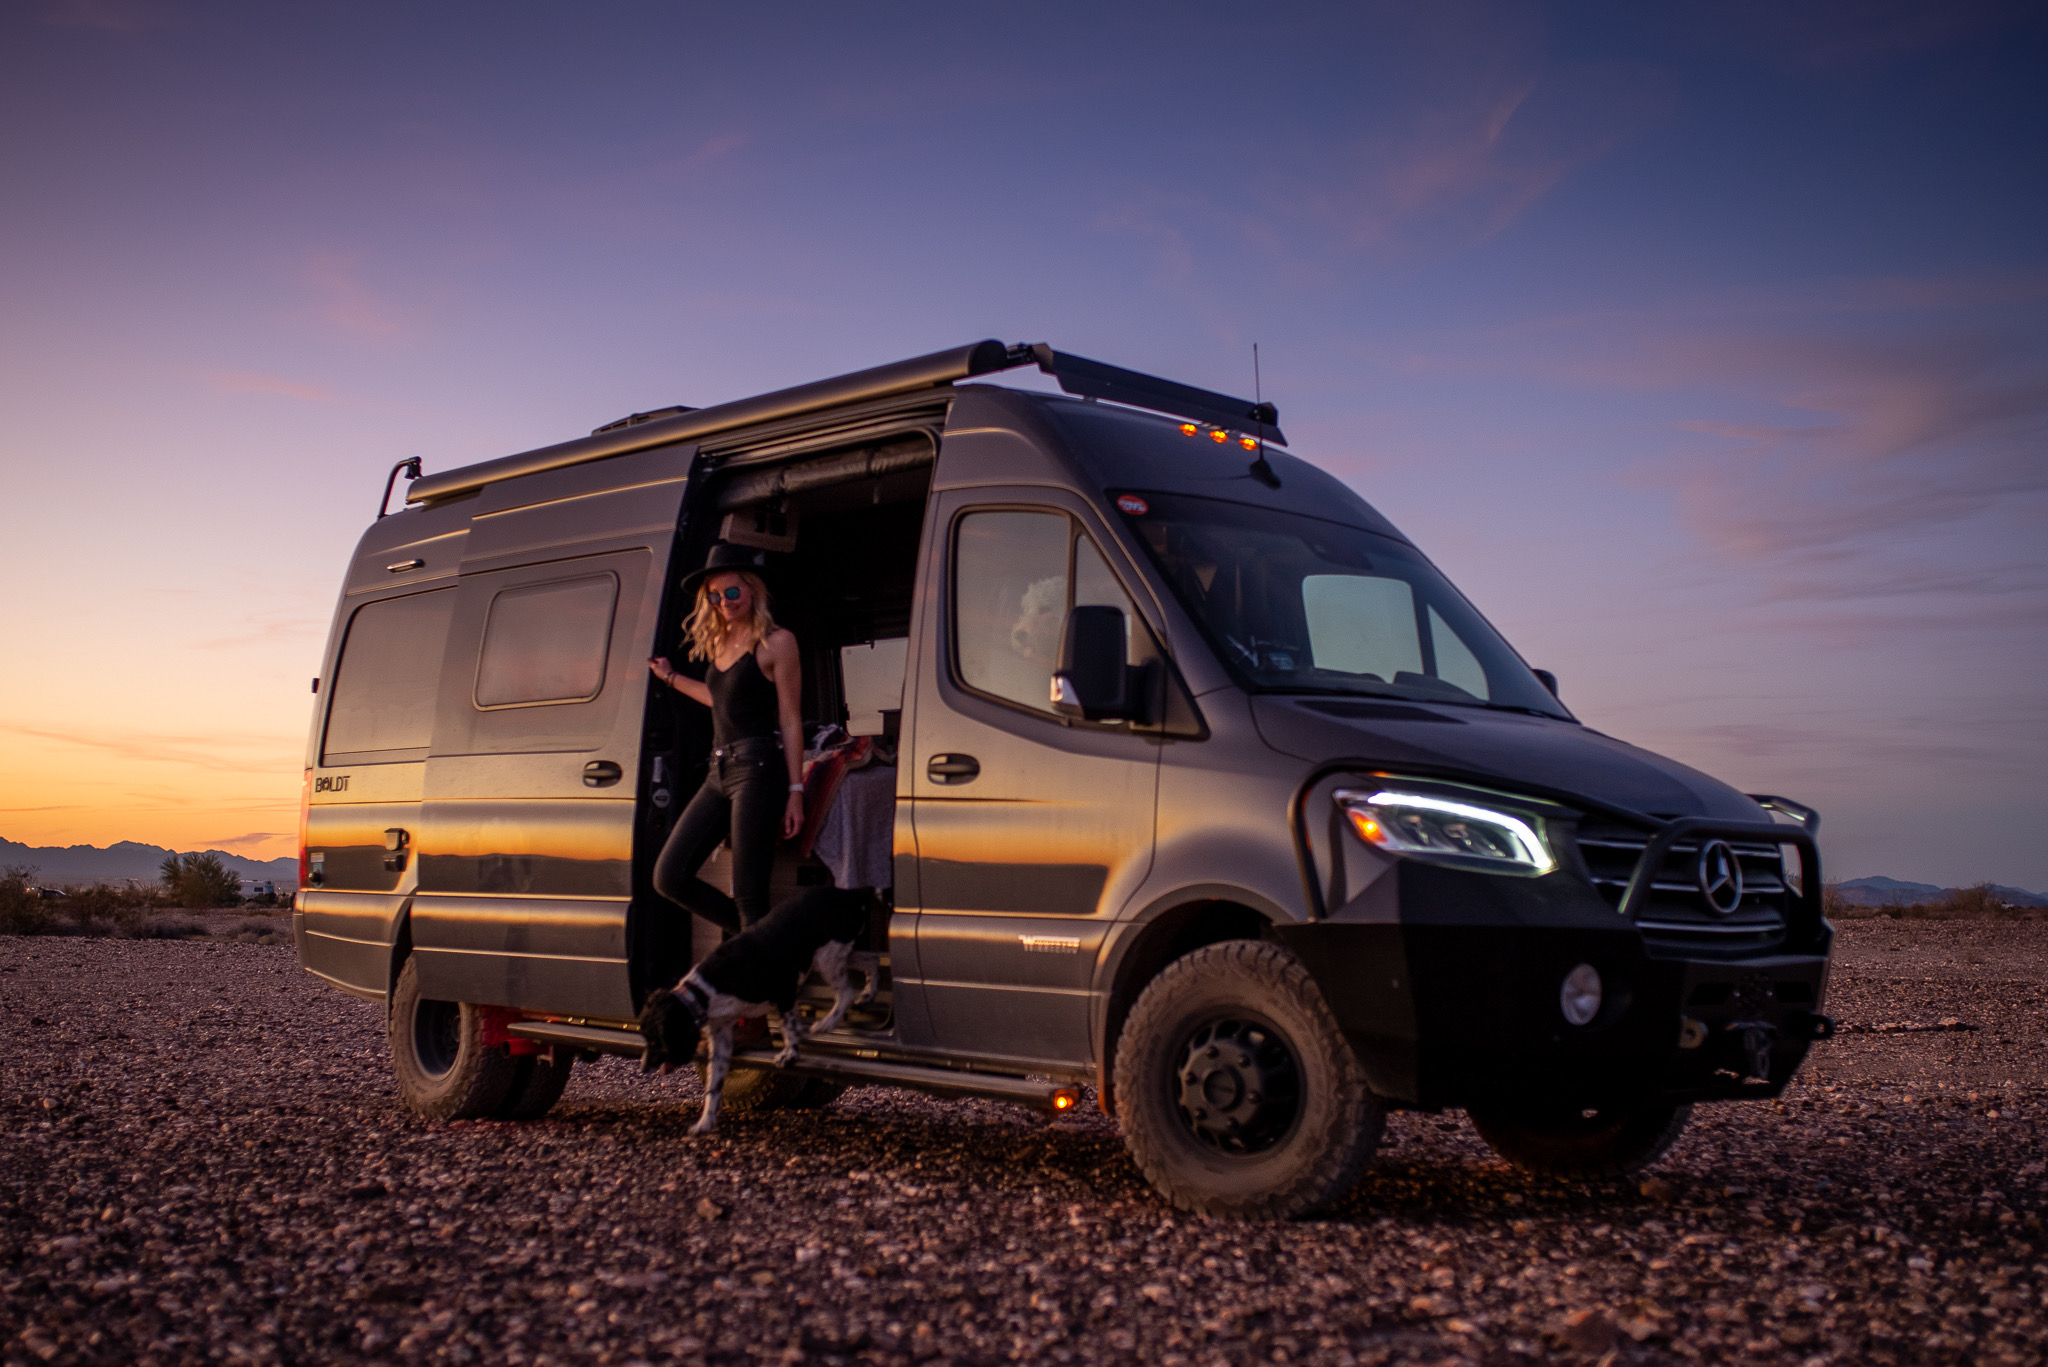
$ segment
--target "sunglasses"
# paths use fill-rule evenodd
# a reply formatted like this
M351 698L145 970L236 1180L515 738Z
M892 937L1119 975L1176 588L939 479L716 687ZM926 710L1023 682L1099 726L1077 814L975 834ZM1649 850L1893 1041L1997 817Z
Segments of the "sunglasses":
M715 600L721 598L729 602L735 602L742 596L745 591L743 587L738 585L732 585L721 590L717 589L708 590L709 596Z

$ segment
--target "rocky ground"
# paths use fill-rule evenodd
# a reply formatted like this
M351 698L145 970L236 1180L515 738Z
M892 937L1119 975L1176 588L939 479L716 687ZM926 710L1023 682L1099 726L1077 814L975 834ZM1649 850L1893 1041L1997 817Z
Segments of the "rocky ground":
M2048 924L1876 922L1846 926L1830 1010L1847 1026L1780 1103L1708 1108L1648 1181L1595 1188L1531 1182L1493 1159L1459 1116L1397 1115L1378 1167L1329 1219L1276 1227L1212 1223L1171 1213L1135 1178L1111 1123L1092 1114L1051 1124L1013 1107L860 1089L825 1110L729 1119L717 1140L685 1139L698 1100L687 1082L647 1079L619 1060L581 1069L558 1110L539 1124L424 1124L397 1106L376 1008L333 992L297 970L289 947L230 942L0 939L0 1125L0 1362L983 1362L1743 1363L2041 1362L2048 1333L2048 1176Z

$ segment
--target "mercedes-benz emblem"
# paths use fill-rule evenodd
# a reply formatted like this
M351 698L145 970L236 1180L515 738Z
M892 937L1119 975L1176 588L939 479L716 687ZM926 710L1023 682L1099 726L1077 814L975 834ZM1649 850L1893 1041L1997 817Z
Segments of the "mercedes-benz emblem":
M1700 851L1696 871L1697 886L1703 898L1714 913L1725 916L1734 912L1742 902L1744 891L1741 865L1733 848L1725 841L1716 839L1705 842Z

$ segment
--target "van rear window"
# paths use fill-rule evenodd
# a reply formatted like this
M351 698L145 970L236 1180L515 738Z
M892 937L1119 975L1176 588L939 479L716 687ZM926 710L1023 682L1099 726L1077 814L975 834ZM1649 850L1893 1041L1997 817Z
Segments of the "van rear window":
M454 589L438 590L370 603L356 611L347 630L330 689L329 711L322 752L322 764L358 764L425 759L430 744L442 658L454 600Z
M486 708L590 701L602 691L618 586L617 577L610 573L503 590L492 599L481 648L475 690L475 706Z

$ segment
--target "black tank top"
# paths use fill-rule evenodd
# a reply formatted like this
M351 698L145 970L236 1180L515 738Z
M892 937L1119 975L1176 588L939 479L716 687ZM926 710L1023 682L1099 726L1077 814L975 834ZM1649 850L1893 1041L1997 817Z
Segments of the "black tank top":
M706 685L712 697L715 745L722 747L743 739L776 735L778 730L778 696L774 685L761 671L753 652L749 651L728 670L720 670L714 665L707 671Z

